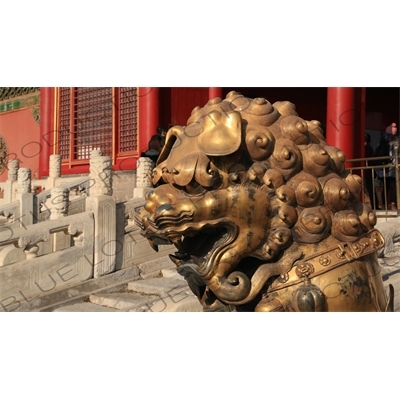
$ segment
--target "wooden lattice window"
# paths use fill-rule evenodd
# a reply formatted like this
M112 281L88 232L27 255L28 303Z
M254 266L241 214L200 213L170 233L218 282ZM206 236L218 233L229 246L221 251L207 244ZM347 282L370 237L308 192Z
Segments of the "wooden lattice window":
M137 106L137 88L120 88L119 95L119 109L120 113L119 138L119 152L122 153L136 151L138 147L137 138L137 127L138 123L137 118L138 113Z
M59 88L58 101L58 124L59 128L58 151L64 161L68 161L71 165L87 163L92 149L100 149L104 155L112 157L114 161L117 156L126 156L134 154L138 149L137 131L138 121L137 88L120 88L84 87L82 88Z
M78 160L88 159L92 150L97 149L101 150L105 156L112 156L113 106L113 97L112 88L74 88L73 92L74 96L73 134L72 150L73 154L73 159Z
M71 101L70 103L71 96L71 92L70 88L60 88L59 111L59 121L60 119L59 128L59 138L58 142L59 148L59 153L64 160L69 160L70 148L70 136L71 132L70 128L71 114Z

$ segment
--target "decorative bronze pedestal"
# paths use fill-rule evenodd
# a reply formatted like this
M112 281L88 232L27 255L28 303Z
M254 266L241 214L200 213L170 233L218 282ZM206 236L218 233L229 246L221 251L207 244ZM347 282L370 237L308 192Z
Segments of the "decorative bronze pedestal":
M136 212L136 221L156 251L161 244L175 244L177 251L171 258L207 311L393 311L393 290L385 294L376 253L384 244L381 234L375 229L376 217L372 209L359 201L363 179L345 170L345 156L342 151L326 144L319 122L301 120L291 102L277 102L272 105L264 98L249 99L236 92L230 92L224 100L217 98L210 100L203 108L195 107L185 127L175 126L168 131L165 144L152 175L153 190L147 194L145 206Z

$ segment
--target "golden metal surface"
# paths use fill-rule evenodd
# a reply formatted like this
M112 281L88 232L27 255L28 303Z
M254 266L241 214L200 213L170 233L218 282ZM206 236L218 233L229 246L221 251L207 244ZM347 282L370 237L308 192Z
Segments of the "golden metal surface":
M165 144L152 175L153 190L147 194L145 206L136 211L136 221L155 250L162 244L174 243L178 251L170 256L206 311L393 311L393 297L385 293L376 253L385 244L382 235L375 229L376 217L372 208L359 202L361 186L360 177L345 171L343 151L326 144L319 122L301 120L291 102L270 103L263 98L249 99L236 92L230 92L224 100L218 98L211 100L202 108L195 107L185 127L175 126L168 131Z

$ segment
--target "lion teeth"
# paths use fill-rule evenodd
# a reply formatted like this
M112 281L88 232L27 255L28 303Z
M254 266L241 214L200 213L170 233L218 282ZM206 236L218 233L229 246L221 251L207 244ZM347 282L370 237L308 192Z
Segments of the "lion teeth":
M189 259L189 256L186 254L178 252L176 252L176 253L172 255L170 254L169 256L172 262L173 260L174 264L178 266L183 265L183 261Z
M174 240L173 243L178 250L179 251L183 251L183 244L181 240L179 238L178 240Z
M158 252L158 245L154 244L153 241L150 241L149 243L153 249L154 250L157 252Z
M172 262L178 267L182 265L182 260L178 258L174 255L170 254L169 257Z

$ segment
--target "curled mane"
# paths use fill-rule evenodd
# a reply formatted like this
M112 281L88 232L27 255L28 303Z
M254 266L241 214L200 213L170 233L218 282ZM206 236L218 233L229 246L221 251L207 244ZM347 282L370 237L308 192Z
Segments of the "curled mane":
M349 174L345 169L345 155L341 150L326 143L321 125L318 121L306 121L299 117L293 104L289 102L277 102L273 104L262 98L249 99L237 92L229 92L224 100L218 98L211 100L202 108L197 107L193 110L188 122L191 134L195 137L196 126L203 126L206 119L212 125L216 117L225 118L233 125L235 113L239 113L242 121L240 133L231 128L223 132L226 144L223 163L214 153L207 156L228 173L232 170L242 170L230 173L231 181L243 184L252 184L259 190L264 191L271 207L271 225L272 231L269 237L270 244L280 248L273 253L276 259L290 242L307 243L317 243L331 235L341 241L354 241L361 233L371 230L377 222L372 208L359 202L362 182L358 175ZM217 130L206 132L202 131L201 151L210 153L215 143L220 145L220 139L213 142ZM275 237L284 231L285 240L281 244Z
M377 222L374 210L360 202L362 178L347 171L345 167L346 158L341 150L326 143L321 125L317 120L308 121L299 117L293 104L286 101L272 104L263 98L249 99L236 92L229 92L225 99L216 98L209 101L203 108L195 107L185 126L175 126L168 131L165 144L152 175L153 190L146 195L146 205L137 212L137 219L145 235L153 244L159 242L160 238L175 245L178 250L171 259L182 272L205 308L230 305L254 308L253 300L259 302L255 310L307 310L309 300L315 303L312 309L321 309L321 298L333 305L323 307L342 310L340 296L325 296L316 285L325 284L322 277L328 265L334 285L328 291L337 290L337 283L349 275L346 271L333 270L355 257L359 260L369 253L368 270L358 261L353 264L354 278L351 285L364 285L369 294L366 299L370 308L375 291L383 294L382 283L377 277L376 282L380 289L369 288L369 279L363 279L377 269L375 249L383 245L383 240L374 228ZM384 296L380 295L379 309L384 308ZM351 255L346 255L345 247L353 249ZM355 294L353 309L359 308Z

